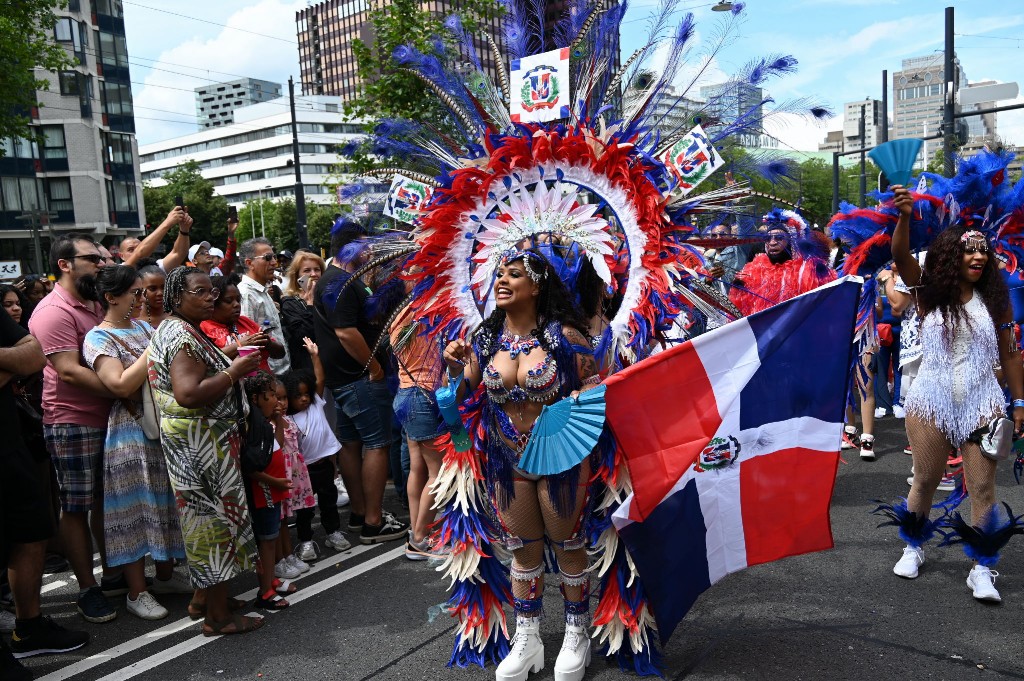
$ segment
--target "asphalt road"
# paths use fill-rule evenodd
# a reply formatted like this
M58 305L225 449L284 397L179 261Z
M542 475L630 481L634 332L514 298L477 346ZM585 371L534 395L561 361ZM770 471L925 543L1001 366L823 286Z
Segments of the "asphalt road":
M663 649L666 679L1024 679L1024 653L1020 633L1024 619L1024 539L1015 539L1005 550L997 583L1004 600L1000 606L975 602L964 582L970 566L958 548L930 548L918 580L900 580L890 570L903 548L893 528L877 529L871 498L893 499L907 493L910 458L901 453L905 442L901 422L888 417L878 425L877 462L861 462L854 452L843 453L848 463L840 465L832 509L835 549L755 567L730 576L705 593ZM289 610L271 615L265 628L251 635L206 639L186 615L187 596L160 598L172 615L161 622L146 623L123 612L113 623L92 626L73 613L74 582L69 573L46 577L44 601L45 612L68 626L90 630L92 642L78 653L26 660L38 679L84 681L88 679L156 681L307 680L350 681L428 679L469 681L493 679L493 669L448 669L452 625L446 615L430 620L430 608L445 601L445 585L427 564L406 561L398 542L376 547L360 547L324 558L298 583L301 589ZM543 624L549 664L530 680L549 680L561 638L559 617L551 616ZM998 494L1019 512L1024 512L1024 489L1016 485L1008 462L999 471ZM585 678L593 681L623 678L618 668L596 658ZM233 594L255 590L255 577L238 578ZM550 586L548 612L557 614L557 588Z

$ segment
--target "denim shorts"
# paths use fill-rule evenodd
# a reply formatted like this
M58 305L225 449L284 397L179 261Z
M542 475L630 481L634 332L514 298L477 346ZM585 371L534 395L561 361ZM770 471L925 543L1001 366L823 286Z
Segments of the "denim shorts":
M264 541L268 541L277 539L280 532L281 518L281 509L277 506L261 508L250 507L252 522L253 530L257 540Z
M371 381L364 377L346 386L332 389L336 405L337 435L340 443L359 442L367 449L385 448L390 446L392 438L392 397L385 381Z
M436 400L422 389L415 387L400 388L394 399L393 405L394 411L408 438L416 442L430 441L438 437L441 431L441 417L436 405Z

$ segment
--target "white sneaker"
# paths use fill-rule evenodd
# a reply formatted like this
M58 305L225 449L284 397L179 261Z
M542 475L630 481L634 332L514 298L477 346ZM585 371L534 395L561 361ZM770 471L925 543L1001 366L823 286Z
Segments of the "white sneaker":
M862 435L861 437L860 450L860 459L867 461L873 461L877 459L873 450L874 440L873 438L868 438Z
M336 506L340 508L346 506L350 503L350 498L342 479L339 475L334 481L338 494L337 502Z
M913 579L917 577L919 573L919 567L925 562L923 550L919 548L915 548L908 545L904 548L902 557L894 566L893 571L896 575L908 579Z
M874 418L879 419L885 417L887 412L886 408L882 407L876 407L874 411Z
M301 542L295 553L300 560L305 561L316 561L319 557L319 551L317 546L314 541Z
M994 602L1001 602L1001 597L994 585L994 580L1000 574L984 566L975 565L969 574L966 581L968 587L972 589L973 593L973 597L981 601Z
M937 491L952 491L956 489L956 479L954 474L945 474L937 486Z
M16 616L9 611L0 609L0 632L5 633L12 633L16 627Z
M339 531L335 531L326 537L325 544L329 547L334 549L337 551L345 551L351 548L351 544L344 534Z
M171 578L167 580L162 580L158 578L154 578L148 590L154 594L192 594L195 590L188 577L175 570L172 574Z
M571 625L567 624L561 649L556 659L554 670L554 681L582 681L586 668L590 663L591 659L590 640L585 627Z
M906 415L906 412L904 407L900 405L893 405L893 416L898 419L905 419Z
M495 681L525 681L530 672L538 672L544 669L544 647L539 632L539 618L516 617L516 632L511 642L509 653L495 670Z
M142 591L134 602L130 596L126 597L126 608L128 612L144 620L158 620L167 617L169 613L168 610L158 603L156 599L147 591Z
M287 559L283 559L275 565L274 573L277 578L284 579L294 579L300 576L302 573L300 569L288 563Z
M297 569L302 573L307 573L311 569L309 565L294 554L289 554L284 560L288 562L288 564Z

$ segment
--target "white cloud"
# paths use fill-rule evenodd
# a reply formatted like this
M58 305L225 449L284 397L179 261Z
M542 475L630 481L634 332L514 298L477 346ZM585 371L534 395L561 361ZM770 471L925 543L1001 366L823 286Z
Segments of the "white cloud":
M137 111L137 136L141 144L157 141L195 132L195 99L192 89L212 82L226 81L241 77L250 77L285 83L289 75L299 76L297 44L231 29L238 29L294 39L295 12L306 5L305 1L263 0L253 5L236 11L221 22L227 27L214 27L212 33L207 25L190 26L203 34L175 42L174 46L160 52L143 79L144 85L132 88ZM162 18L158 13L149 18ZM133 65L133 70L145 70ZM134 49L130 43L129 54Z

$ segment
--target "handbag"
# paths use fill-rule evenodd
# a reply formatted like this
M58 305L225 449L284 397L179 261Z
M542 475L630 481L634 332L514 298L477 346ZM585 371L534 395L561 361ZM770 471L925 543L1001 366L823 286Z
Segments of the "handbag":
M151 383L147 371L147 377L140 388L143 408L141 415L137 413L133 401L126 399L122 399L123 404L132 417L139 422L144 434L148 439L158 441L162 438L160 424L161 418L159 409L156 404ZM117 344L126 350L130 356L134 353L132 349L123 341L114 334L108 336Z
M894 341L894 335L892 329L892 325L887 323L878 323L876 326L876 330L880 345L886 347L891 346Z
M982 454L993 461L1001 461L1008 458L1013 444L1014 423L1011 419L1001 416L994 419L984 426L975 431L969 439L978 443Z

